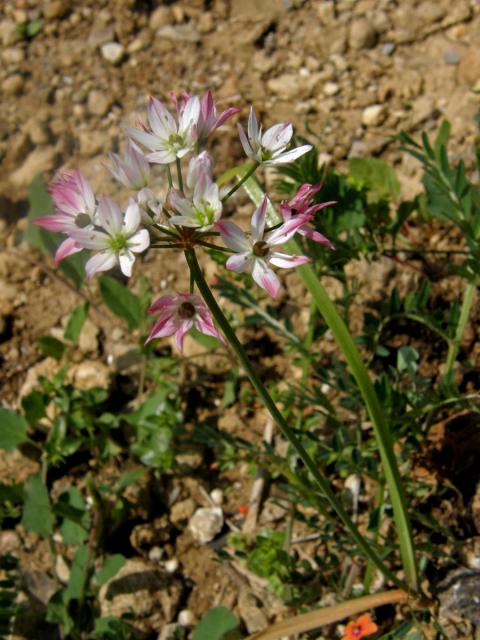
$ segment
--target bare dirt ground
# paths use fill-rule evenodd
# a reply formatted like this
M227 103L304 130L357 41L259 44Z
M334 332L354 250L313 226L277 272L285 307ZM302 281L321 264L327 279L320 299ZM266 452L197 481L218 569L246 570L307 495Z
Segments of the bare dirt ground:
M324 160L340 168L351 155L373 155L386 158L395 166L406 198L419 190L419 164L400 152L391 137L402 129L412 133L434 130L445 117L451 122L455 150L471 162L472 142L477 134L474 117L480 105L480 4L474 0L336 0L181 0L177 1L133 0L4 0L0 9L0 85L1 89L0 186L0 391L2 402L14 408L39 374L51 375L56 363L41 356L35 343L38 336L58 332L81 299L53 269L53 265L23 241L27 188L35 174L43 174L48 181L58 167L80 167L100 192L112 194L116 187L102 165L108 151L118 151L124 139L123 130L142 112L149 94L168 101L170 92L202 93L211 87L222 107L240 106L242 122L251 103L267 125L290 119L298 133L316 138ZM137 609L140 629L161 633L182 608L188 608L197 619L212 606L221 604L237 611L252 632L286 612L284 604L256 583L253 596L251 578L215 560L215 551L195 545L184 528L195 507L206 502L192 461L192 472L168 490L175 494L176 513L129 533L135 554L129 561L128 572L147 573L155 559L149 551L162 543L162 533L173 523L180 533L167 554L181 558L181 571L164 586L147 584L129 604ZM78 385L107 384L119 374L117 357L137 342L108 312L94 308L70 374ZM180 262L163 263L157 256L145 260L144 269L158 290L180 285L186 277ZM45 548L18 537L0 538L0 544L24 554L27 562L41 573L51 569ZM227 135L218 136L215 151L222 170L243 157L234 126ZM238 517L238 505L248 498L251 480L243 470L230 479L236 488L229 498L233 521ZM30 462L16 455L2 458L1 480L27 470ZM264 431L264 419L245 416L258 439ZM22 30L41 19L42 27L34 37L22 37ZM274 504L259 524L285 516ZM227 429L239 418L226 414L222 425ZM44 602L49 584L35 587ZM219 372L228 364L208 363Z

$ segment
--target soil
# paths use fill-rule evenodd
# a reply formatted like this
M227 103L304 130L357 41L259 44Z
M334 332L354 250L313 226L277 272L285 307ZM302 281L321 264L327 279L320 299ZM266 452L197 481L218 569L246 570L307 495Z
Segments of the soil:
M422 131L433 132L445 118L452 123L453 151L471 167L477 130L474 117L480 106L480 4L473 0L223 0L174 0L162 3L151 0L16 0L0 6L0 75L2 118L0 145L0 395L4 406L15 408L40 375L52 375L59 364L43 357L36 346L39 335L60 335L71 312L83 299L54 268L52 263L24 241L28 186L35 175L42 174L47 182L58 167L80 168L100 193L119 195L118 188L103 166L106 154L122 147L125 129L142 113L149 94L168 101L170 92L202 93L211 87L222 108L239 105L244 123L251 103L266 126L285 120L293 122L297 133L314 139L320 147L322 161L341 169L352 156L372 155L387 159L396 169L405 199L420 191L420 164L400 151L392 136L404 130L416 136ZM233 562L219 562L215 549L195 543L186 525L196 507L211 507L207 492L218 487L224 490L223 510L230 528L242 528L242 505L248 504L253 480L246 465L212 476L206 460L190 452L189 473L166 483L171 509L162 515L140 504L138 524L129 529L130 558L121 575L145 574L146 582L127 589L118 607L134 606L137 628L153 637L168 638L182 611L188 610L194 623L212 606L223 605L236 612L251 633L290 613L282 601L265 588L264 582ZM77 386L113 385L138 374L135 365L122 369L121 356L136 348L139 336L126 331L125 325L99 304L94 306L68 375ZM185 385L192 389L192 418L217 420L223 430L260 443L267 417L258 411L229 409L219 418L220 383L231 366L224 354L209 356L189 338L181 370ZM11 550L19 556L32 584L24 589L45 605L54 573L46 547L19 527L0 536L0 554ZM416 265L408 272L385 260L371 266L357 265L352 269L372 301L394 285L405 290L416 286ZM182 256L168 258L155 254L146 256L141 268L157 293L188 287ZM273 335L245 331L243 338L263 369L288 379L299 374L283 357ZM235 127L228 124L213 142L218 172L243 158ZM0 457L0 480L23 481L37 465L17 452ZM480 310L477 303L464 345L479 366L478 337ZM285 510L272 500L263 505L258 526L285 519ZM280 301L295 311L304 293L293 275ZM436 283L438 294L450 299L458 293L458 281L449 277ZM435 248L445 240L431 228L427 241ZM166 559L178 559L179 567L170 574L164 571ZM21 33L41 21L39 33L28 37ZM115 601L104 597L105 611L116 611ZM425 375L439 363L424 358ZM426 341L420 336L411 344L421 351ZM432 478L428 463L417 471ZM98 300L95 281L87 294ZM27 629L18 637L40 638ZM138 274L132 279L133 290L138 290ZM120 468L104 471L119 476ZM325 352L333 350L326 337ZM154 553L160 546L161 562Z

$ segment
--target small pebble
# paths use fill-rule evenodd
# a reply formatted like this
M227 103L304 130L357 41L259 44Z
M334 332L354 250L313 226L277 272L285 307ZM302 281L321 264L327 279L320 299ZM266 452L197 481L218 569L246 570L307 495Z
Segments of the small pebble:
M448 49L444 51L443 56L444 63L448 65L455 65L459 64L461 57L457 51L450 49Z
M172 574L176 572L179 566L179 562L178 559L174 557L166 561L164 565L165 571L170 574Z
M382 104L375 104L367 107L363 110L362 117L362 124L368 127L371 126L376 126L381 125L385 117L385 110Z
M183 609L185 610L180 611L178 615L178 624L183 627L188 627L193 625L195 620L193 613L189 610L187 609Z
M388 56L392 55L395 50L396 46L394 42L385 42L382 49L384 55Z
M124 56L125 51L123 46L119 43L115 42L107 42L101 46L101 53L103 58L107 61L114 65L119 64L122 60Z
M150 550L148 554L149 560L152 562L159 562L162 558L164 552L162 548L158 546L153 546Z
M210 496L211 499L215 506L219 507L222 505L223 501L223 491L220 489L215 489L211 491Z

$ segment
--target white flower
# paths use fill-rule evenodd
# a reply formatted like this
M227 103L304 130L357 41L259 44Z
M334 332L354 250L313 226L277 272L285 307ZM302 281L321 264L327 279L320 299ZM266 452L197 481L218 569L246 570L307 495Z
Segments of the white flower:
M286 152L286 149L293 135L293 129L291 123L283 123L275 125L262 134L262 129L259 125L253 108L251 106L248 123L248 139L242 126L238 124L240 140L247 156L259 163L265 165L285 164L293 161L310 150L312 146L307 144Z
M124 276L130 277L135 259L135 254L145 251L151 242L147 229L139 229L141 218L140 208L136 202L131 200L123 217L119 206L108 197L99 198L97 213L98 221L103 230L84 230L72 231L70 235L74 238L78 246L97 251L89 260L85 267L87 275L90 279L96 272L109 270L118 264Z
M163 103L152 97L149 102L147 109L150 132L130 127L127 131L129 136L152 151L146 157L149 162L163 164L173 163L178 158L182 158L193 149L197 137L196 128L200 113L200 102L198 96L193 96L186 101L184 109L178 116L178 123Z
M277 295L280 287L279 279L270 267L269 264L282 268L291 268L309 262L307 256L294 256L276 251L274 247L288 241L311 217L299 216L291 219L280 226L264 235L267 204L267 199L265 195L260 205L254 213L251 220L251 233L249 238L236 224L228 220L218 222L215 226L220 233L226 245L237 253L229 257L226 264L227 269L238 272L250 271L256 283L267 291L274 299Z

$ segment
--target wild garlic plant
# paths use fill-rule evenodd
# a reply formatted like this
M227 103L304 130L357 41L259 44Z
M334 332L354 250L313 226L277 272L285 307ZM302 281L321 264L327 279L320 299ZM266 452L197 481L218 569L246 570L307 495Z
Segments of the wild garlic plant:
M172 111L154 97L147 105L147 122L127 130L128 139L124 158L111 153L111 172L120 183L133 192L123 209L111 198L95 195L88 181L77 171L62 171L55 176L50 186L55 208L55 214L36 219L35 223L49 230L62 232L66 237L57 250L55 260L57 264L69 255L86 250L92 252L86 266L87 277L117 267L130 278L137 255L152 249L183 251L190 273L190 289L161 296L149 309L157 317L147 341L173 335L181 352L186 333L193 328L230 346L269 412L302 461L319 493L326 498L369 561L380 569L391 583L413 595L419 592L417 567L406 501L388 427L375 391L346 326L295 241L297 234L323 245L326 251L334 250L332 243L312 226L315 214L334 202L312 203L321 185L304 184L290 201L282 201L276 211L268 195L261 190L248 229L243 229L231 218L225 215L224 205L240 187L255 184L254 175L260 167L291 163L311 149L309 144L292 148L293 129L290 123L275 124L264 131L251 107L246 131L238 124L240 141L250 164L230 173L238 181L229 187L220 187L215 178L213 159L206 147L216 129L241 110L232 107L219 115L211 92L207 91L202 98L184 93L173 97ZM213 248L227 253L226 270L249 273L257 285L275 299L282 285L276 270L297 268L315 303L329 325L356 378L371 419L389 490L399 539L404 578L400 578L386 566L365 536L361 534L327 480L271 397L254 364L250 361L210 288L197 259L197 250ZM162 164L168 181L167 195L162 200L155 191L153 168Z

